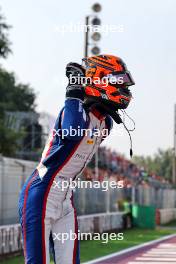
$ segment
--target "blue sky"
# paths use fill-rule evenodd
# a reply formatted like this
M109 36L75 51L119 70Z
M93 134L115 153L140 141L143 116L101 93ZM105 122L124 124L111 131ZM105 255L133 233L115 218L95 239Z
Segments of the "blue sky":
M134 99L127 112L136 120L136 130L133 134L134 154L153 154L159 147L164 149L173 145L173 111L176 100L176 37L175 33L176 23L176 0L161 1L157 0L153 1L127 0L109 1L101 0L102 10L100 16L103 24L114 25L123 25L124 29L123 33L111 32L107 35L103 34L100 46L103 53L118 55L124 59L137 84L132 88ZM30 83L34 88L38 95L37 103L39 111L46 111L56 116L59 110L63 106L64 100L65 88L62 82L65 72L65 66L68 62L73 61L80 63L83 56L84 33L80 32L67 32L64 34L59 33L55 28L63 25L83 23L85 15L90 13L90 8L94 1L76 1L40 0L36 1L32 0L28 0L24 1L20 0L13 1L7 0L1 0L1 6L9 24L13 26L10 33L10 38L12 42L13 54L5 61L1 62L4 67L16 73L19 81L26 83ZM106 140L105 144L129 156L129 140L125 130L122 134L122 128L115 126L113 135Z

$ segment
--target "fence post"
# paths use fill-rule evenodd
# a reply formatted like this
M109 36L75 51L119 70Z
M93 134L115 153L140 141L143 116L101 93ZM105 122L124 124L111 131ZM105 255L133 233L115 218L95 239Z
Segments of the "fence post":
M108 190L106 192L106 213L109 213L110 211L110 193L109 184L108 186Z
M136 202L135 191L135 186L132 186L131 199L133 206Z
M1 172L0 170L0 199L1 197L0 202L1 200L0 207L0 224L3 224L4 218L3 220L4 216L4 201L3 203L4 197L3 198L4 192L4 190L3 192L4 188L4 160L2 155L0 153Z
M21 180L21 185L20 183L21 187L22 188L25 182L25 177L26 167L24 163L17 161L15 161L16 164L21 167L22 171Z

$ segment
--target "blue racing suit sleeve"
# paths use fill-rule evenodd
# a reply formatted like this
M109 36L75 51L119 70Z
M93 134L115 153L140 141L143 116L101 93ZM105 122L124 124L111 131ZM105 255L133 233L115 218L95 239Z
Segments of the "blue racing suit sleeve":
M112 119L108 114L105 119L106 128L108 129L110 135L110 131L112 130L113 126L113 120Z
M64 134L66 138L73 140L78 140L82 138L84 134L82 129L86 129L88 125L88 116L83 107L83 103L81 100L72 98L73 99L69 98L70 99L66 99L64 108L62 114L61 120L61 124L62 136L64 132Z
M108 133L106 133L106 134L102 139L103 142L105 139L110 133L113 127L113 120L112 119L108 114L105 119L105 128L106 128Z

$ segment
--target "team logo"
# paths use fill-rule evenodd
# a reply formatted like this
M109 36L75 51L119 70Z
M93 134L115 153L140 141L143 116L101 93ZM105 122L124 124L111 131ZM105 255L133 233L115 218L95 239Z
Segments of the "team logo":
M88 139L87 142L87 144L93 144L94 142L94 140L90 139Z

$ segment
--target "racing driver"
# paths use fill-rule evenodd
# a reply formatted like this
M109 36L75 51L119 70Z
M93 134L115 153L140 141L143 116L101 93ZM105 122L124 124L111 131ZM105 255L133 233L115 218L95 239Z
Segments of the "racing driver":
M66 66L66 75L69 81L66 91L66 98L65 103L59 114L44 150L39 164L25 183L20 194L19 205L20 222L22 228L24 255L26 264L50 264L50 258L49 249L51 245L53 250L54 260L56 264L76 264L80 263L79 256L79 249L78 236L73 240L69 239L63 243L58 239L56 239L56 234L72 232L77 235L78 228L75 208L74 210L71 188L55 188L55 182L59 183L59 187L65 181L75 180L80 175L87 164L91 159L104 138L104 133L94 134L93 132L95 128L101 132L106 128L110 132L113 120L118 123L121 123L121 119L118 113L118 109L126 109L130 101L132 96L128 87L134 84L134 82L122 59L118 57L110 55L100 55L82 59L84 64L70 63ZM85 132L72 135L71 128ZM86 84L79 81L82 76L88 80ZM105 86L101 83L103 79L108 80ZM67 135L63 135L62 131L68 131ZM76 82L70 82L73 77ZM92 131L92 133L86 133L86 130ZM100 81L97 83L98 77Z

